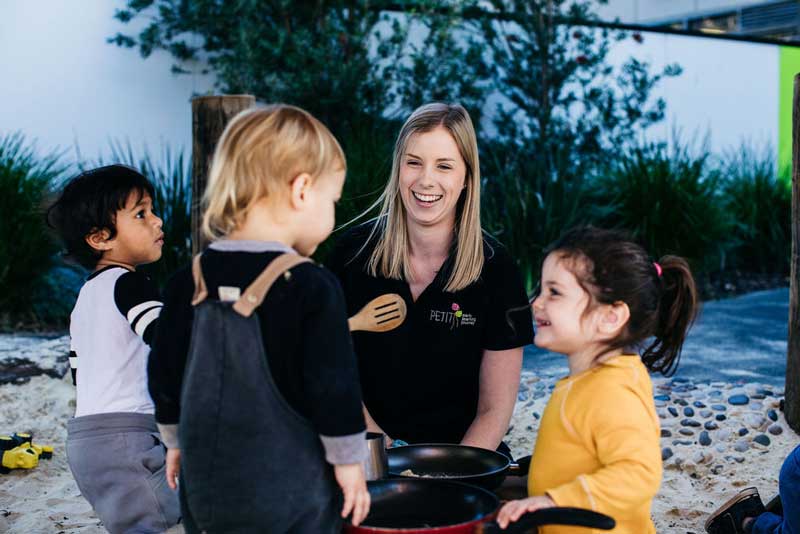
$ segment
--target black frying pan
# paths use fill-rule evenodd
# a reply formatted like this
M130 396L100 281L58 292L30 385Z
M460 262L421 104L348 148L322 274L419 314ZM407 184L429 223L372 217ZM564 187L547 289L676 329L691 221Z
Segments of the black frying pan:
M394 477L411 478L433 478L474 484L490 490L494 489L501 485L507 475L527 476L531 456L526 456L514 464L502 453L477 447L449 444L417 444L392 448L387 451L389 474ZM405 470L410 470L417 476L403 475Z

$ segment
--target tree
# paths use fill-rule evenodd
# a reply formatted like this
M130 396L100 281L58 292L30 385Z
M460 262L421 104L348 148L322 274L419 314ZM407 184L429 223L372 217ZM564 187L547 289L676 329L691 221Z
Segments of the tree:
M651 73L649 65L632 58L616 69L609 62L609 53L614 43L625 39L644 40L641 35L592 27L591 22L596 20L595 9L606 0L490 0L491 10L498 15L496 19L482 18L477 23L487 43L487 55L499 100L494 111L496 135L483 141L486 182L486 210L491 229L505 241L513 244L526 272L536 277L542 248L567 228L578 222L587 222L583 202L584 185L588 179L603 173L622 147L629 145L643 130L664 118L665 102L661 99L651 99L651 91L663 77L679 75L680 67L672 65L657 73Z

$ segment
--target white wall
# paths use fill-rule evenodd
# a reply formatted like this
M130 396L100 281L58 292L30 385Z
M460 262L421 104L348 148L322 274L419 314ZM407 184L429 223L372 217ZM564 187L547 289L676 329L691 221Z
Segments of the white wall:
M642 45L630 39L614 45L611 55L611 64L619 64L631 56L647 61L657 70L670 63L678 63L684 70L679 77L664 79L654 94L663 97L667 104L667 120L653 127L649 132L651 136L668 139L676 126L682 131L685 140L693 134L703 136L709 132L712 151L719 153L739 146L742 141L748 140L759 146L770 144L776 151L778 142L778 113L779 47L771 45L645 32Z
M135 49L125 49L106 43L106 39L119 31L129 33L136 28L113 20L114 9L124 7L124 2L120 0L3 0L0 4L0 135L19 130L29 139L35 139L40 153L57 148L67 150L66 159L76 160L75 146L79 146L82 157L90 160L108 154L109 139L129 140L136 150L146 144L153 151L158 151L163 141L177 147L191 148L191 95L212 89L213 79L200 75L174 75L170 74L171 58L166 52L157 52L145 61Z

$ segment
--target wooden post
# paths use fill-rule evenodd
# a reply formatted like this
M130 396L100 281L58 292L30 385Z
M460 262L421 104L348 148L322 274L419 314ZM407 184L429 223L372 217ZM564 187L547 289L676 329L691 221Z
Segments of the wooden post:
M201 203L205 189L212 159L216 145L230 119L241 111L253 106L255 102L255 97L251 95L226 95L222 96L206 96L192 98L193 136L192 167L192 207L191 211L192 237L192 255L196 254L204 248L205 240L200 231L200 226L202 218Z
M794 80L792 156L792 216L792 232L790 284L789 325L785 395L785 414L788 425L796 432L800 432L800 74L796 74Z

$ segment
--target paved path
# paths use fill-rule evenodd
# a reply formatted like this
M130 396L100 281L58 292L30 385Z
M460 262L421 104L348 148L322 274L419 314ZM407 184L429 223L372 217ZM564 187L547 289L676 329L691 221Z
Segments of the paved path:
M688 335L676 376L690 378L694 380L733 381L740 379L750 382L760 382L780 387L784 386L788 330L789 288L756 292L729 299L705 302L698 321ZM563 356L542 351L533 346L525 348L524 368L546 375L563 375L567 373L566 361Z

